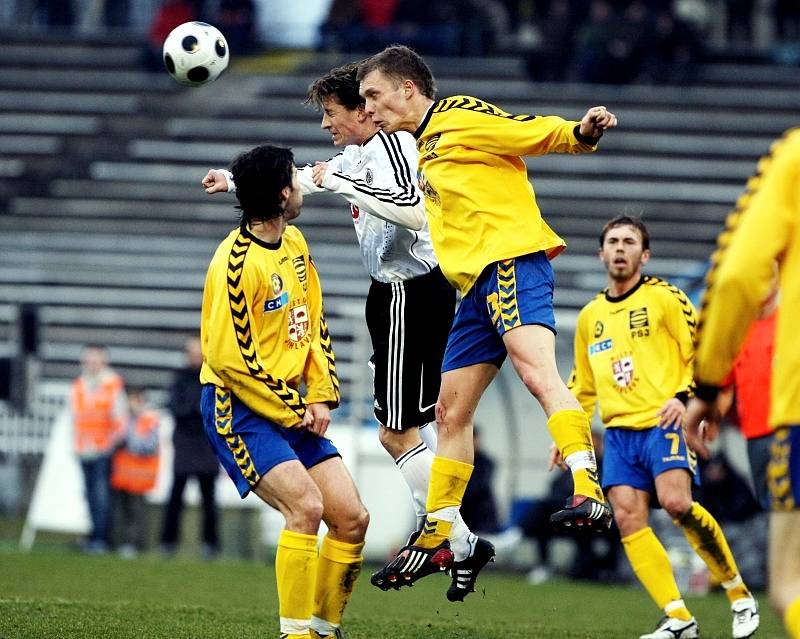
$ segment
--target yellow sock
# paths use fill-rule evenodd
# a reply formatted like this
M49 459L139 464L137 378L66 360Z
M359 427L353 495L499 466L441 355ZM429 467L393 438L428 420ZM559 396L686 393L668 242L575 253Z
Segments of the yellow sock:
M784 615L784 620L785 626L789 635L792 639L800 639L800 597L796 597L789 605L786 609Z
M295 532L284 529L279 536L275 564L280 620L281 636L286 635L286 639L310 639L309 628L313 608L317 565L317 536Z
M724 588L730 602L752 596L741 578L735 561L726 539L719 524L709 512L695 501L688 512L674 522L682 528L687 539L697 554L703 559L715 579L719 581Z
M581 410L563 410L552 414L548 420L547 425L550 434L565 461L571 470L574 484L574 493L591 497L601 502L605 500L600 484L591 436L589 420L585 412ZM569 459L573 454L577 454L575 458Z
M629 561L637 577L659 608L664 609L668 616L688 621L692 616L683 603L674 576L667 552L649 526L621 539Z
M320 550L317 571L313 618L311 624L313 630L322 635L333 635L336 629L341 623L344 610L351 596L363 562L362 551L364 543L354 544L333 539L327 534L323 539Z
M428 513L424 524L422 533L415 544L425 548L434 548L449 538L451 529L461 504L466 487L473 470L473 465L436 455L432 461L426 508Z

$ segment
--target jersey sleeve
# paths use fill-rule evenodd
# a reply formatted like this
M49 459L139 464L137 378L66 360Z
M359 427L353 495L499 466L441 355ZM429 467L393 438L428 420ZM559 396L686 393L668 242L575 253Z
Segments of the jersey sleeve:
M330 191L340 194L352 204L388 222L418 231L424 227L426 221L424 200L419 191L414 179L418 160L412 137L411 144L404 144L399 136L395 134L388 135L378 132L369 145L370 151L367 175L373 175L372 181L355 175L330 167L323 181L323 186Z
M322 296L319 278L316 268L312 260L307 257L309 261L308 268L308 291L310 322L310 328L312 340L304 368L304 377L307 389L305 401L309 403L327 402L332 409L338 406L340 401L339 382L336 371L334 354L330 336L323 312Z
M795 235L800 207L800 132L796 131L774 144L771 153L760 160L757 174L748 181L747 187L727 221L726 230L720 235L707 280L707 289L701 307L695 377L699 385L718 386L730 370L750 324L756 317L773 280L775 261L781 257Z
M589 363L588 348L588 337L587 315L582 311L579 315L574 338L574 363L572 372L568 381L568 386L590 419L594 412L597 397L593 372Z
M683 372L678 387L673 391L673 395L685 401L693 390L694 362L695 348L694 343L697 320L695 308L684 292L672 285L664 283L665 287L669 292L664 295L665 310L664 314L666 327L673 339L677 342Z
M251 309L254 308L254 298L260 284L256 272L239 266L246 263L246 254L242 252L242 245L235 243L230 254L225 289L211 291L211 296L221 296L215 302L215 312L228 316L220 319L217 330L206 337L216 342L212 348L204 349L207 364L224 385L254 412L283 426L294 426L301 421L305 413L305 403L300 394L285 381L272 375L263 364L265 358L259 351L258 341L252 337L255 332L255 324Z
M595 151L597 142L588 138L578 139L579 122L566 120L558 116L515 115L507 113L495 106L484 104L484 109L455 109L464 125L462 133L464 144L496 155L527 156L536 156L551 153L586 153Z

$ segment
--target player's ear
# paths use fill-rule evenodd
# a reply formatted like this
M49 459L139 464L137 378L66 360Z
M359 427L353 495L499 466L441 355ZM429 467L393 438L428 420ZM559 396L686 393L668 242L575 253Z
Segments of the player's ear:
M362 123L369 119L369 115L366 113L365 104L364 102L356 107L356 115L358 123Z
M404 95L407 99L412 96L416 87L413 81L409 80L405 80L403 83L403 88Z
M642 253L642 255L641 260L642 264L646 264L649 260L651 256L651 252L649 249L645 249Z

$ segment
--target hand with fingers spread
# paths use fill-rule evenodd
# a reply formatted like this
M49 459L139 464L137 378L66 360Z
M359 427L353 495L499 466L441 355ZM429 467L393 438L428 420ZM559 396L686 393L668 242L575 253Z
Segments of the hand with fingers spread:
M601 137L606 130L617 126L617 119L615 115L607 110L605 106L597 106L589 109L582 119L579 130L582 136L597 138Z
M208 194L212 194L220 192L228 192L229 186L225 173L217 169L211 169L203 179L201 183L203 187Z

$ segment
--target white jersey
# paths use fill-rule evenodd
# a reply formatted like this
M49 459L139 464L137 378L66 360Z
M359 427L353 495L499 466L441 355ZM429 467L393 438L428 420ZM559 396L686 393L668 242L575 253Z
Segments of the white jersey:
M416 184L417 152L413 136L405 131L389 134L379 131L362 145L349 145L339 154L329 160L322 188L316 186L312 179L312 167L308 166L298 169L298 177L304 194L328 191L338 193L350 202L351 213L365 267L372 278L380 282L388 283L408 280L430 272L438 263L434 254L426 218L423 198Z

